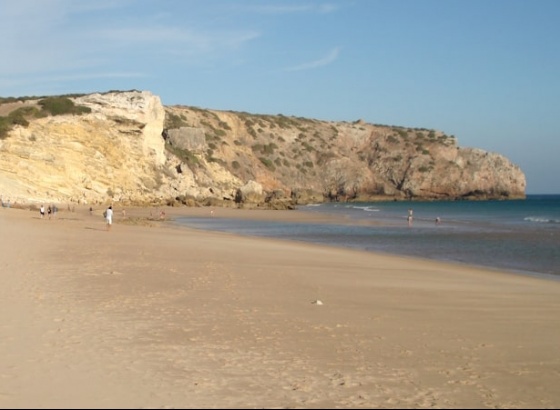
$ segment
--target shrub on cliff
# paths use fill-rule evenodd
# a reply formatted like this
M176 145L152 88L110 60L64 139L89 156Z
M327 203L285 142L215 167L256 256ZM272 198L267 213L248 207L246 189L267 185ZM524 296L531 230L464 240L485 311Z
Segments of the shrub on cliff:
M12 127L12 125L11 121L9 121L7 117L0 117L0 139L5 139L7 135L7 134Z
M42 107L43 111L45 111L49 113L54 116L57 115L63 115L67 114L78 115L91 112L91 109L88 107L80 106L76 106L73 101L68 98L64 97L50 97L41 100L37 103Z
M20 125L25 127L29 125L29 120L28 122L27 117L31 117L36 115L37 110L32 107L23 107L11 112L7 117L0 117L0 139L6 139L8 132L12 129L14 125Z

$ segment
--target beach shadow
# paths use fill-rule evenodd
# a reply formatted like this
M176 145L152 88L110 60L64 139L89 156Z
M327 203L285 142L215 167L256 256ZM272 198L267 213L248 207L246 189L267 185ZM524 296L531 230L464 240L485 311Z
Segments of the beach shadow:
M103 231L107 231L107 229L105 228L88 227L86 227L83 229L92 230Z

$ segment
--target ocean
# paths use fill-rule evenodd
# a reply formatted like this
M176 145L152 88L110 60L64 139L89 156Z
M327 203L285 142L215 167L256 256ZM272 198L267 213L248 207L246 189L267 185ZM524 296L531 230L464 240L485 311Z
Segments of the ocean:
M552 279L560 279L560 195L528 195L525 200L455 201L398 201L355 203L327 203L297 207L299 212L323 213L342 217L343 223L317 223L258 221L204 217L178 218L177 223L193 228L219 231L251 236L275 238L357 249L367 251L417 257L499 269L516 273L542 276ZM410 209L413 216L410 226L407 219Z

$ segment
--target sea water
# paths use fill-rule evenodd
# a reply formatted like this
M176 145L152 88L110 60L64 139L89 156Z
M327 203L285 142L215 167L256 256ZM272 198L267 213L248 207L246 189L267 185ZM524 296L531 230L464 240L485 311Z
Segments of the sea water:
M340 222L316 223L262 221L215 218L180 218L177 222L193 228L221 231L244 235L277 238L371 251L425 258L493 268L520 273L539 275L560 279L560 195L528 195L525 200L464 201L398 201L355 203L327 203L297 207L299 211L335 215ZM408 210L412 210L413 219L410 225L407 220Z

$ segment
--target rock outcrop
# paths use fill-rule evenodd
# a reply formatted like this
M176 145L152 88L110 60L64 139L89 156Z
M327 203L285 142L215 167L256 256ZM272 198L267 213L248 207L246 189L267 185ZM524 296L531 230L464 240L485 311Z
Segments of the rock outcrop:
M369 124L364 122L331 122L277 115L273 116L211 110L182 106L164 107L158 97L146 91L129 91L68 97L76 106L84 108L81 114L46 115L40 109L41 99L0 105L2 117L22 106L26 109L8 132L0 138L0 195L14 203L96 203L121 202L125 204L218 204L230 206L249 205L276 208L289 207L295 204L331 200L410 199L509 199L525 197L525 177L520 168L501 155L474 148L459 147L455 138L438 131Z

